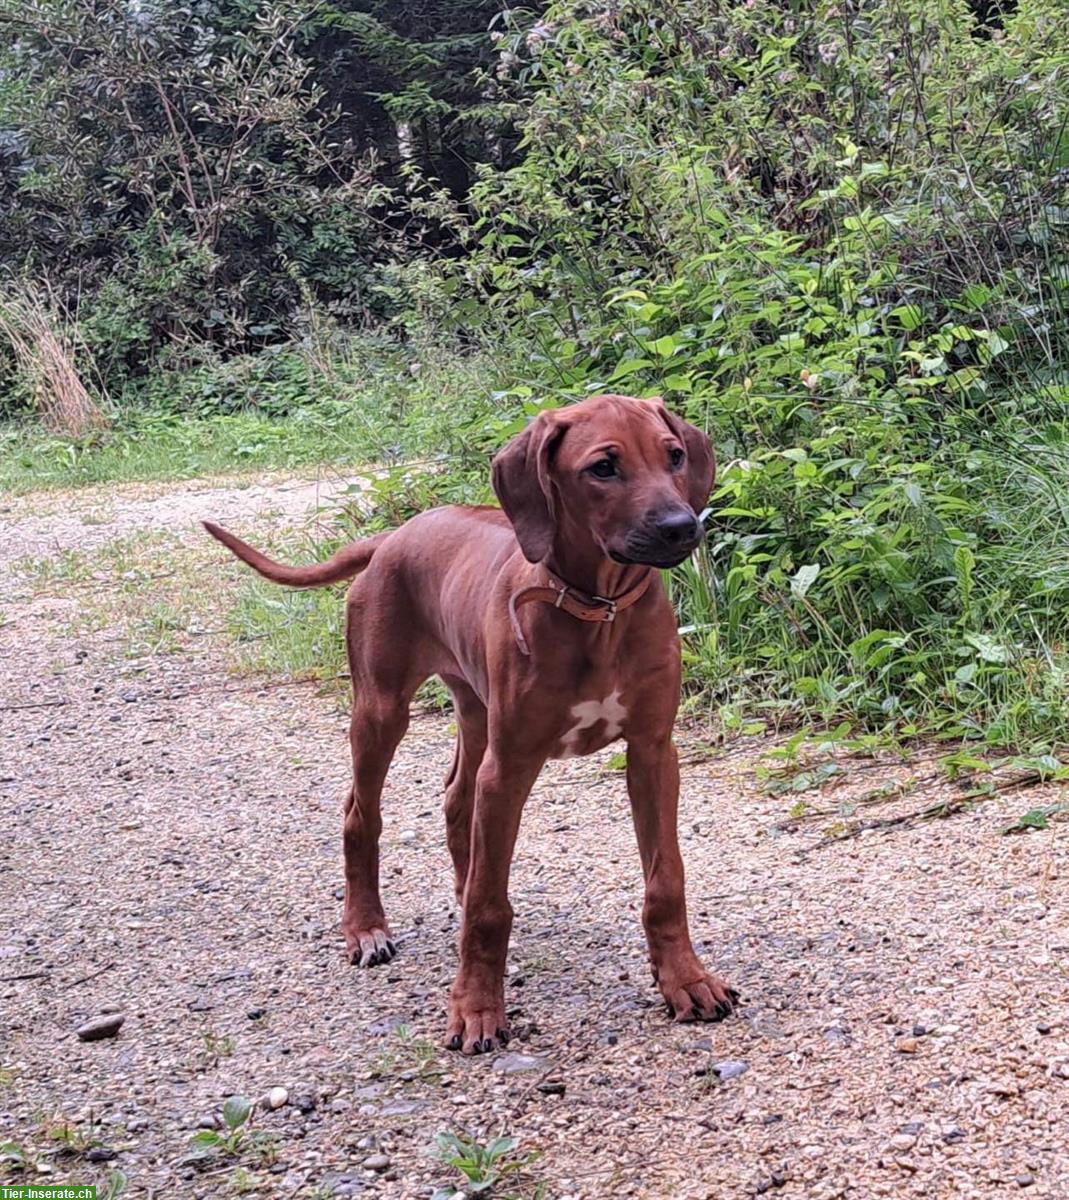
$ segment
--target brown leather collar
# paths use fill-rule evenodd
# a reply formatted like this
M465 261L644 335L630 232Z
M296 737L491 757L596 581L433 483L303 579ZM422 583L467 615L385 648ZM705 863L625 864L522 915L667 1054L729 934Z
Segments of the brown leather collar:
M520 651L527 657L531 653L518 621L517 609L525 604L535 601L549 603L582 621L590 622L611 623L618 613L634 605L646 593L654 573L650 568L639 582L623 594L614 598L591 596L547 574L547 585L532 585L514 592L509 599L509 620Z

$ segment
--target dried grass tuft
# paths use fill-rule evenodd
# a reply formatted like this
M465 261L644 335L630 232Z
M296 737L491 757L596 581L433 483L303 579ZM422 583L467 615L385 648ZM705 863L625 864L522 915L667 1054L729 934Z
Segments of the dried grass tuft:
M32 393L35 405L45 426L52 431L74 437L80 437L91 431L106 428L108 421L99 403L90 393L82 379L75 362L74 340L65 320L50 296L31 286L24 286L0 300L0 334L11 346L18 366Z

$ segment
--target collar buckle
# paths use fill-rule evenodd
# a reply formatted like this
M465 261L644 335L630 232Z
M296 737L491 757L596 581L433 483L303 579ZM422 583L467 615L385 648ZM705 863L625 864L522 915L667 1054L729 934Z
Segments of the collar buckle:
M606 610L601 620L606 623L610 623L614 621L617 615L618 609L618 602L615 600L595 595L593 599L606 606Z

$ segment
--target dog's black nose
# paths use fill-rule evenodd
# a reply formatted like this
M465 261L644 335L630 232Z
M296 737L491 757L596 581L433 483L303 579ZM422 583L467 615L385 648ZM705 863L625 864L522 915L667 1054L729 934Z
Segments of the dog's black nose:
M695 542L700 535L700 526L694 515L687 510L679 509L660 516L655 523L657 534L665 544L676 546Z

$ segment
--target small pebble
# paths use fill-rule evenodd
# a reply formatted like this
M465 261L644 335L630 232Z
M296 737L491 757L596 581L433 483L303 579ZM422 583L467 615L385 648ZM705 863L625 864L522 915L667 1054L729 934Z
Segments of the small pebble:
M1015 1181L1019 1187L1024 1188L1032 1186L1035 1181L1033 1176L1029 1174L1022 1174L1015 1177Z
M414 843L417 839L417 833L412 830L403 830L399 836L399 842L407 844Z
M390 1158L383 1154L379 1153L368 1156L363 1162L364 1168L376 1172L382 1172L387 1170L391 1164Z
M309 1087L297 1087L291 1092L290 1103L303 1114L308 1115L316 1109L317 1103L317 1097L315 1091Z
M900 1038L896 1044L896 1048L900 1053L907 1054L915 1054L919 1048L919 1044L917 1038L913 1037Z
M289 1096L288 1090L285 1087L277 1086L269 1090L266 1097L268 1107L273 1110L277 1110L284 1106L288 1102Z

